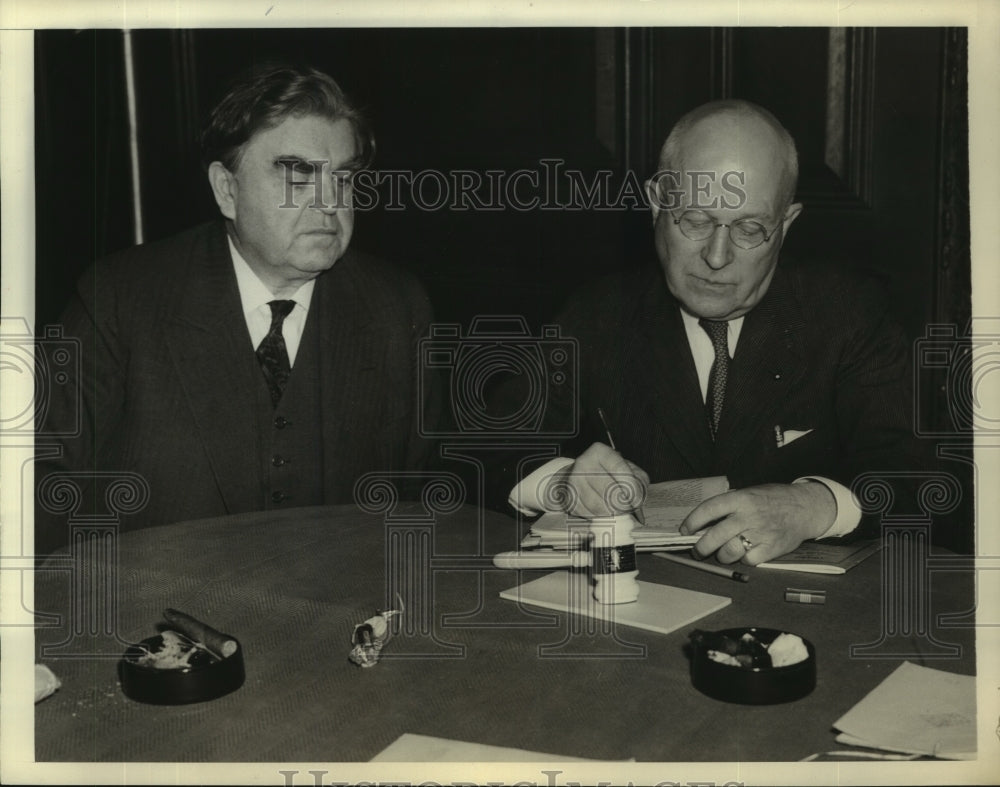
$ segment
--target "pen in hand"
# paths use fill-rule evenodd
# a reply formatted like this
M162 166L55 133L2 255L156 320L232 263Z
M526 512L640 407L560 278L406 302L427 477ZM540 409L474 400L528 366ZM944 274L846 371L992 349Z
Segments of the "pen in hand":
M597 408L597 412L605 431L608 441L609 446L614 450L617 450L616 446L605 416L603 409L599 407Z
M608 444L612 450L618 451L616 446L605 416L603 409L598 406L597 413L605 431L608 440ZM641 507L634 508L632 513L640 525L645 525L645 519Z

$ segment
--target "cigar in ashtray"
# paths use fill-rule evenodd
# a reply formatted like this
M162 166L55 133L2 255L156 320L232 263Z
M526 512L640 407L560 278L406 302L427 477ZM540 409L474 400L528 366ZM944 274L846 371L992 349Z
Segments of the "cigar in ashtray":
M236 653L238 645L235 639L196 619L184 613L168 607L163 613L164 618L181 633L193 641L201 643L207 650L220 659L224 659Z

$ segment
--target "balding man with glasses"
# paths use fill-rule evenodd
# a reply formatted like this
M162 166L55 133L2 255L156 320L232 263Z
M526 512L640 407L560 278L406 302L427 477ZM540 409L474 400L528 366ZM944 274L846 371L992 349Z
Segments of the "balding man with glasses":
M643 489L650 481L727 476L730 490L701 503L685 520L682 531L700 535L695 552L728 563L739 561L753 565L787 553L808 539L876 534L878 523L864 517L849 488L861 473L917 468L923 460L912 429L909 354L902 332L888 319L877 288L843 271L778 263L783 240L803 208L794 200L798 170L795 142L772 113L747 101L719 101L697 107L678 122L662 147L658 171L647 183L658 264L599 284L575 298L558 320L564 334L579 340L580 385L573 393L580 417L580 438L563 446L565 458L553 460L524 479L511 493L510 502L527 513L555 506L558 498L571 513L587 517L612 514L628 501L607 492L616 481ZM570 495L553 495L550 483L569 485ZM571 403L552 401L553 412Z

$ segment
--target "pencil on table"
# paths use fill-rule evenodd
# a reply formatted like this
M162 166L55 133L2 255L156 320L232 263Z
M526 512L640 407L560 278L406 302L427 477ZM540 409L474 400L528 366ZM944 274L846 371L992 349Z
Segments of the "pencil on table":
M712 564L684 557L667 552L654 552L654 556L673 562L710 573L725 577L742 582L748 582L749 576L744 573Z

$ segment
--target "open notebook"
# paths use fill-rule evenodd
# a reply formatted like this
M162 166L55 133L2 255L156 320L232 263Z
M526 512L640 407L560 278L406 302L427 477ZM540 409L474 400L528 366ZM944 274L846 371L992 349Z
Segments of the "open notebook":
M642 510L644 523L632 531L637 547L684 547L695 543L701 534L684 536L679 531L679 526L694 507L706 499L728 491L728 481L724 476L661 482L649 486ZM589 538L590 521L560 513L545 513L532 524L529 533L522 542L522 548L547 547L572 550L584 548Z

